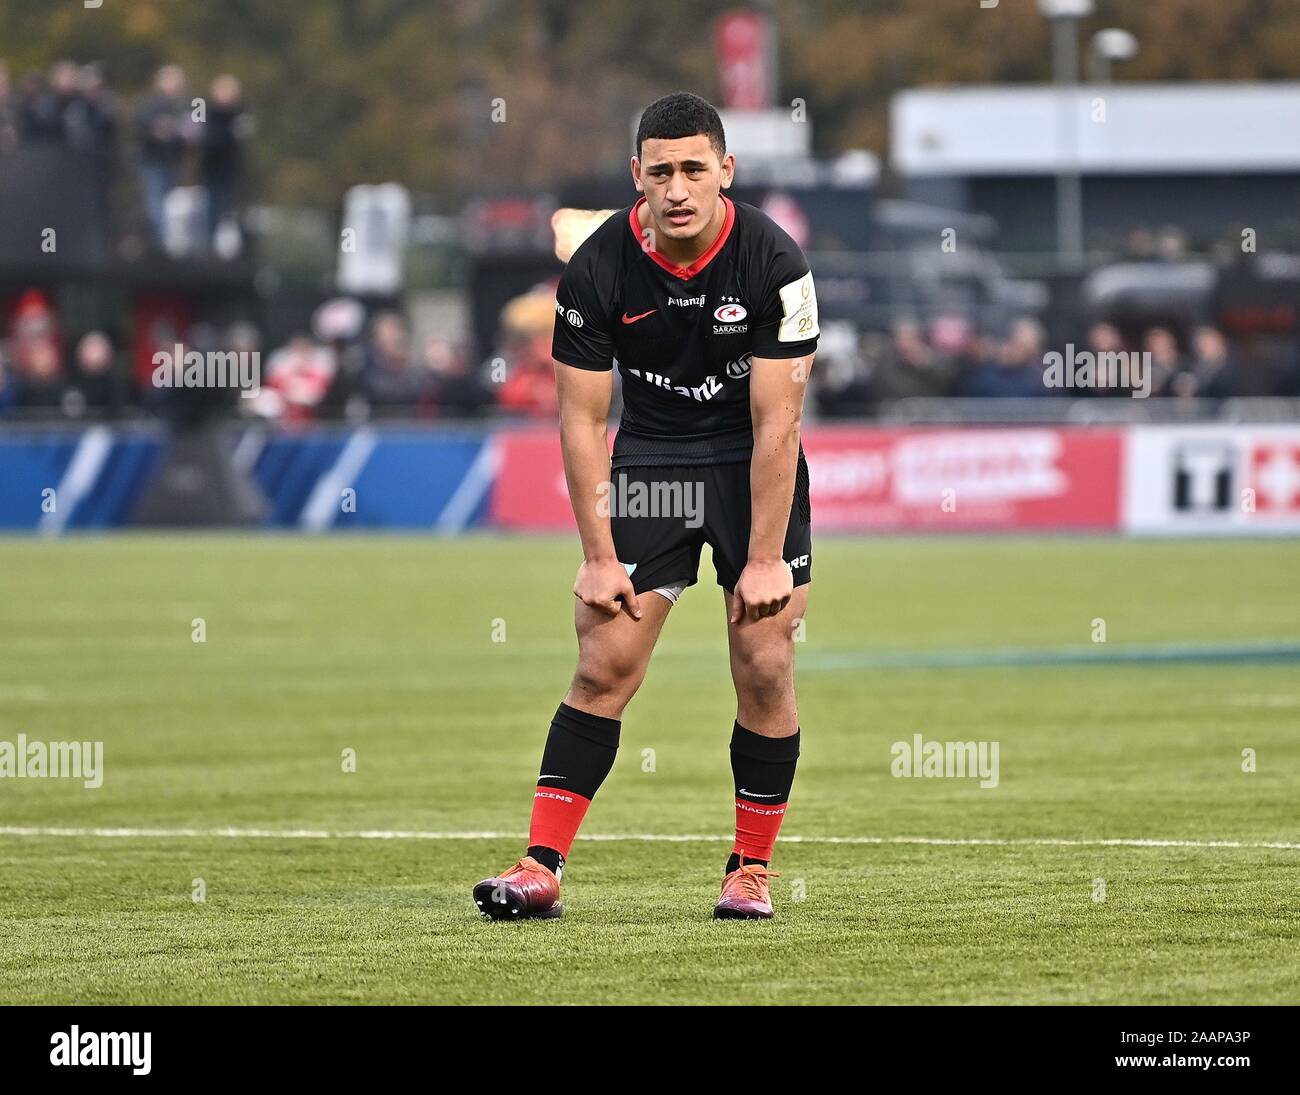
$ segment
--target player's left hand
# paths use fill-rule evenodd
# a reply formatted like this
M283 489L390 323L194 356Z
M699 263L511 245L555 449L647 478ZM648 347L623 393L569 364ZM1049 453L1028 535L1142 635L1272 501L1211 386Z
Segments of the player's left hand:
M778 559L770 562L749 561L736 584L733 596L730 623L735 624L747 618L754 621L779 614L791 600L793 593L793 572L783 560Z

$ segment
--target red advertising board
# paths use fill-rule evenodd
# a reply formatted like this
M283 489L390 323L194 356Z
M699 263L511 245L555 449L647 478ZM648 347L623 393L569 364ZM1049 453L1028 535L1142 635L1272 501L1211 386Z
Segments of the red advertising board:
M806 430L803 443L809 461L814 531L930 530L934 531L1065 529L1116 530L1120 520L1121 430L1040 428L881 429L852 427Z
M557 425L548 429L529 429L499 432L494 437L499 462L490 505L490 523L499 528L519 530L576 530L568 497Z
M1008 428L918 429L820 426L804 430L803 443L809 461L814 531L829 531L1116 530L1120 521L1122 432L1116 429ZM501 459L492 505L492 523L506 529L560 530L573 528L557 430L505 432L496 436Z

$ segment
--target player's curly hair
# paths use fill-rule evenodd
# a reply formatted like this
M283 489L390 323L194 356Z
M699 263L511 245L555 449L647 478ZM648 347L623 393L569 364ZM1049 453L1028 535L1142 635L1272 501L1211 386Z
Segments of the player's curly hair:
M708 137L712 146L720 161L726 154L725 132L717 110L707 100L687 92L676 92L660 98L648 106L641 115L636 134L636 155L640 157L643 140L648 139L673 139L703 134Z

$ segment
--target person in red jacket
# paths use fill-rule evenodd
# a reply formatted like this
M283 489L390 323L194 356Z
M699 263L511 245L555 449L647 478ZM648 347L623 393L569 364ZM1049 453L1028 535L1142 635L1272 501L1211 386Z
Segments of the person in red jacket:
M498 403L504 410L555 420L558 413L558 399L551 350L555 314L553 299L549 293L531 292L511 300L502 312L502 353L508 372Z

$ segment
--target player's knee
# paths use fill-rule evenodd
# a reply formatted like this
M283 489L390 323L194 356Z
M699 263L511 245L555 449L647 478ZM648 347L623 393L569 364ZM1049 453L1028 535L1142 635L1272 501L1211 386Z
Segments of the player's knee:
M749 697L760 703L773 700L782 696L793 687L793 650L790 644L773 644L751 649L739 649L733 652L732 659L733 680L738 694Z
M628 696L634 691L637 683L637 664L633 659L622 657L615 653L606 651L599 656L588 656L584 654L580 659L574 675L573 685L576 690L593 697Z

